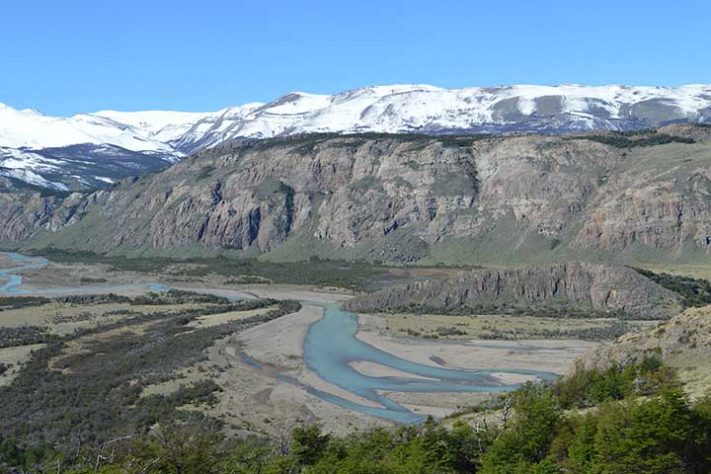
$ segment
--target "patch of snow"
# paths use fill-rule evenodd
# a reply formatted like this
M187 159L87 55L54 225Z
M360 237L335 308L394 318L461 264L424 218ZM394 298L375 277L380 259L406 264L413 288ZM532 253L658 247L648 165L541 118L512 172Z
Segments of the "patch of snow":
M35 186L58 190L61 191L67 191L68 187L63 184L50 181L37 174L30 170L24 169L4 169L0 168L0 175L16 179Z

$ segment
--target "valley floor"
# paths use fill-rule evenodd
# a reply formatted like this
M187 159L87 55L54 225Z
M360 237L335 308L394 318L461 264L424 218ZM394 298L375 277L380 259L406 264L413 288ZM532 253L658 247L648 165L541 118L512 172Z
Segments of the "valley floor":
M148 285L157 281L176 289L236 298L267 298L302 301L302 308L298 312L281 317L218 340L207 349L207 358L173 373L173 379L144 389L145 394L171 394L183 385L206 379L214 381L224 391L217 393L218 403L210 407L201 406L199 410L222 421L229 431L280 436L300 423L314 421L321 423L327 431L343 433L392 423L386 420L335 405L314 394L315 390L364 406L378 406L374 402L324 380L306 366L303 359L304 340L311 324L323 317L321 304L338 303L351 297L350 293L335 289L279 284L235 285L216 275L194 278L115 271L101 265L63 264L50 263L46 268L23 271L23 288L33 293L47 295L113 293L132 295L144 293ZM455 369L495 369L491 376L503 384L518 384L537 377L503 372L510 368L564 374L572 362L597 343L583 340L528 337L524 340L486 340L461 334L453 336L453 340L407 336L405 320L417 321L416 325L435 329L446 324L457 328L462 316L359 315L358 339L393 356L428 366ZM51 304L0 313L0 328L30 325L50 328L50 332L62 336L79 329L120 322L124 308L117 304L86 307ZM431 393L380 391L386 396L416 414L443 417L490 397L492 393ZM28 345L3 349L13 366L1 382L8 384L36 346ZM414 376L377 363L355 362L351 366L361 374L372 377ZM253 312L242 315L212 315L194 324L216 324L235 318L253 316ZM506 316L490 316L486 324L511 325ZM174 307L161 307L161 311L194 309L194 305L178 305ZM132 306L131 312L151 313L156 308ZM596 324L566 321L565 325Z

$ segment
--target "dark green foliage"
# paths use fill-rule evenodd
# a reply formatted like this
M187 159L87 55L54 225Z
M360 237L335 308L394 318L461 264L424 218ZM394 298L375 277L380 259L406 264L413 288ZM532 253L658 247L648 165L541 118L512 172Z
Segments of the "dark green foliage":
M130 299L130 304L135 305L168 305L192 303L215 304L230 304L230 300L224 297L208 294L197 293L188 291L172 289L166 292L157 293L150 292L145 295L138 296ZM249 305L262 304L260 307L264 307L263 300L247 300L238 304L249 306Z
M559 404L565 409L590 407L611 400L619 400L632 395L637 396L650 395L655 393L662 388L675 386L676 378L674 373L671 369L664 367L659 359L650 357L638 364L632 364L622 367L614 365L605 370L595 369L584 370L579 364L574 373L562 379L555 384L553 389L558 399Z
M638 364L626 367L614 367L606 371L578 369L574 375L549 387L526 386L513 396L514 416L506 425L484 457L482 472L497 473L566 472L616 473L708 472L711 466L707 451L711 437L711 427L707 401L691 406L676 386L673 374L653 358ZM585 406L597 402L597 407L583 414L573 411L566 414L564 409Z
M566 428L559 433L557 451L552 454L558 458L556 464L573 472L589 472L616 473L620 472L653 473L687 472L696 473L708 472L711 467L708 452L711 425L702 412L703 404L691 407L679 390L669 389L650 399L627 399L622 402L610 402L603 404L596 412L569 418Z
M206 474L222 472L219 468L221 459L218 448L222 438L217 432L198 426L170 424L168 426L160 427L153 436L140 438L134 441L130 449L131 455L137 462L134 472L144 472L174 474Z
M535 386L529 384L514 394L513 399L515 410L515 416L497 438L485 455L483 460L484 472L498 473L515 472L531 472L533 466L543 462L547 455L555 435L555 430L561 418L560 408L552 391L545 386Z
M73 305L92 304L123 303L129 303L132 301L130 297L110 293L109 294L87 295L71 295L54 298L50 301Z
M0 311L6 310L17 309L25 307L40 306L46 304L50 301L48 298L42 297L14 296L4 296L0 298Z
M81 277L80 280L80 285L82 286L91 285L104 284L109 282L109 280L105 278L82 277Z
M194 259L189 263L203 264L203 267L184 272L189 276L203 276L210 273L236 277L244 275L260 277L274 283L307 284L331 286L359 289L365 284L368 279L382 272L382 268L365 263L327 260L322 260L315 258L302 262L287 262L281 263L263 262L252 259L223 259L210 260Z
M134 258L109 256L79 251L65 251L57 249L44 249L40 254L53 261L63 263L80 262L94 264L109 264L113 270L152 273L159 273L165 270L167 266L181 263L195 266L182 272L183 275L200 277L211 273L240 279L251 278L258 282L320 285L356 289L364 289L370 280L386 271L385 267L364 262L357 262L333 260L324 260L314 257L307 261L275 263L246 258L242 259L221 257L215 258L199 258L177 259L158 257L138 257Z
M50 446L44 445L38 445L30 447L21 447L15 439L11 438L4 438L0 434L0 472L9 472L13 473L18 472L36 472L36 467L41 464L46 464L49 459L56 458L56 453Z
M57 338L49 334L45 328L33 326L22 326L18 327L4 327L0 328L0 348L27 345L31 344L46 343Z
M323 455L330 441L330 436L322 434L320 427L316 425L309 425L295 428L292 434L292 441L291 452L298 464L308 466L314 465Z
M449 336L460 336L467 335L467 332L458 328L454 327L438 327L436 330L438 336L444 337Z
M111 266L110 270L131 271L150 273L160 273L164 271L166 267L175 261L171 259L155 257L143 258L114 257L97 254L92 252L76 250L65 250L49 247L36 252L31 253L45 257L52 261L60 263L74 263L78 262L90 264L106 264Z
M686 306L693 307L705 306L711 303L711 284L708 280L676 275L672 275L665 273L657 273L647 270L638 268L634 268L637 272L664 287L681 295Z
M618 148L647 147L672 143L696 143L692 138L663 134L653 130L645 130L647 131L623 132L611 132L604 134L596 134L586 135L581 138L595 141Z
M430 421L420 428L414 427L404 427L394 432L378 429L344 438L327 438L327 445L318 445L322 455L314 462L312 458L307 465L299 462L299 456L293 451L298 445L295 440L290 453L285 458L292 458L297 466L312 466L305 472L322 474L331 473L391 473L396 474L473 472L479 463L482 454L491 441L489 431L478 432L468 425L459 423L450 430L438 426Z

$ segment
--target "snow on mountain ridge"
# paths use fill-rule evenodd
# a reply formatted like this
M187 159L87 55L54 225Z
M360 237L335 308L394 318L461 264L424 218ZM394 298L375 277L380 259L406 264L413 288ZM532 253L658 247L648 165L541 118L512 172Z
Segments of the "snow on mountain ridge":
M24 148L39 149L51 147L60 147L86 143L97 144L109 144L135 151L149 151L172 152L172 147L160 141L151 139L143 132L127 124L119 123L109 118L91 114L79 114L69 118L45 116L35 111L14 109L8 106L3 106L0 110L0 146L15 148Z
M420 130L455 129L467 130L479 127L514 125L526 131L526 119L569 115L570 128L625 128L624 120L655 122L655 114L670 120L696 120L711 115L711 85L696 84L674 87L585 86L573 84L555 86L527 85L449 89L423 84L396 84L359 88L331 95L293 92L267 104L253 103L212 112L139 111L129 112L107 110L64 118L45 116L31 109L19 110L0 104L0 146L38 148L64 146L82 143L109 144L135 151L189 152L237 137L266 138L277 135L314 132L408 132ZM635 107L643 110L635 115Z
M50 117L31 109L18 110L0 103L0 167L17 179L24 179L30 184L54 186L58 183L76 189L108 185L109 181L159 170L188 154L237 138L265 138L303 133L449 133L457 131L471 133L560 133L593 130L630 130L653 127L673 122L696 121L711 123L711 85L696 84L674 87L587 86L572 84L553 86L524 84L504 86L449 89L423 84L397 84L365 87L329 95L293 92L268 103L250 103L210 112L145 111L127 112L108 110L65 117Z

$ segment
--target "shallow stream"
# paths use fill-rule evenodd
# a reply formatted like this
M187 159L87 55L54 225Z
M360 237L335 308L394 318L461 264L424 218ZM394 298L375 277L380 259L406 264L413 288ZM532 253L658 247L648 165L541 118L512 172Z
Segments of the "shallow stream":
M388 392L416 392L421 393L454 392L502 392L514 389L519 385L501 383L491 373L510 373L551 380L557 376L552 373L528 370L476 369L455 369L417 363L399 357L370 345L357 337L358 325L357 315L340 309L336 304L317 303L323 310L323 318L311 324L304 342L304 362L307 368L324 380L370 402L366 405L334 395L296 381L288 376L281 377L286 381L297 383L322 400L339 405L344 408L401 423L418 423L424 420L423 416L388 398ZM43 289L22 286L22 271L39 269L47 265L47 260L41 257L30 257L12 253L0 253L11 264L0 269L0 295L35 295L50 296L58 294L86 293L91 290L114 291L142 288L146 291L167 291L169 287L160 283L149 283L141 285L104 285L92 287L70 287ZM370 362L402 372L404 376L369 376L355 370L351 364L357 362ZM252 365L259 366L259 361L251 361Z

